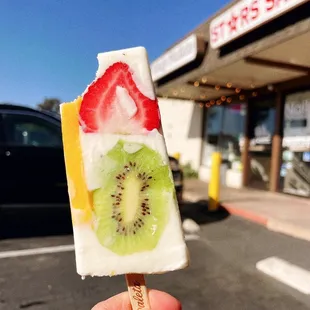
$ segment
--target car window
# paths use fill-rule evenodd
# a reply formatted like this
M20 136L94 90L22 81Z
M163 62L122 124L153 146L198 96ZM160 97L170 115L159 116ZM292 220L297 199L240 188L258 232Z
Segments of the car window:
M60 127L53 123L49 121L38 116L26 114L17 114L4 114L3 117L6 140L9 145L20 146L47 147L61 147L62 145L61 131Z

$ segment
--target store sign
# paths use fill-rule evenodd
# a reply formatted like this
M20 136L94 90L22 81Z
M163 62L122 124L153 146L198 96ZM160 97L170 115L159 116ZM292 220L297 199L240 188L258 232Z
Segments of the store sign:
M212 48L218 48L240 36L254 29L302 4L308 2L308 0L242 0L219 16L212 21L210 25L210 39Z
M151 69L152 77L154 82L167 75L171 73L196 60L200 54L204 53L204 42L194 34L187 38L165 53L151 64Z

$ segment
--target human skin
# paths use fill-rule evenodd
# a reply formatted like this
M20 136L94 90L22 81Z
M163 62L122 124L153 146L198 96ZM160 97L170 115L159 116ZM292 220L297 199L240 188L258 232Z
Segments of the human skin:
M150 290L148 294L151 307L151 310L181 310L182 308L181 303L175 298L167 293L155 290ZM132 309L128 292L123 292L95 305L91 310L132 310Z

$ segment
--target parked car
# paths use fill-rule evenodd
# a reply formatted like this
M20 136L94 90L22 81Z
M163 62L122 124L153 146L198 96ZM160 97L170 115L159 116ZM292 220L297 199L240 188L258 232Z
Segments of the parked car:
M4 225L6 215L19 212L17 221L14 225L18 226L23 219L22 214L29 215L29 209L34 210L33 216L38 217L39 215L47 219L58 210L57 212L68 212L68 197L63 152L62 146L61 125L60 118L58 114L35 110L31 108L12 105L0 104L0 227ZM182 181L183 177L177 160L170 156L170 164L172 168L177 194L180 199L182 195ZM60 225L58 217L56 225Z
M171 156L169 156L170 167L172 171L173 178L176 192L177 198L179 204L182 203L183 195L183 185L184 181L183 172L180 166L179 161L175 158Z

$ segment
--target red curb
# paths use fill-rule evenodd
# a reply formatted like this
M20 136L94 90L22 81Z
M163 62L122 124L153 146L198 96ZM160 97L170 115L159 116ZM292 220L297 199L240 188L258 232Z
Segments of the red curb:
M226 209L230 214L238 216L243 218L261 225L267 226L268 220L269 219L265 217L257 214L253 212L241 209L229 204L223 203L222 202L222 207Z

